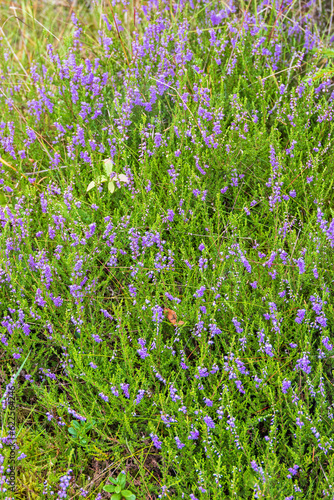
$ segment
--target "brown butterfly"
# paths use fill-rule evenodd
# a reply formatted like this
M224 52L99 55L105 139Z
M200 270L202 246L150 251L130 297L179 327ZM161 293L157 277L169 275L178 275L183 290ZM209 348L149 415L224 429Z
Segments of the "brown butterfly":
M167 316L167 319L175 326L179 325L183 325L185 323L182 321L177 322L176 312L168 308L164 308L164 311Z

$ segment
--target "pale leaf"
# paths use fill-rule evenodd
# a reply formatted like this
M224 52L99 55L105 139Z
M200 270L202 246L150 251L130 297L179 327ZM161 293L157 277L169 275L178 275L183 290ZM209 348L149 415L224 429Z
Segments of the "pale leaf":
M106 176L102 175L103 176L99 176L96 180L96 182L95 180L96 184L99 184L103 182L105 182L109 179Z
M113 168L113 164L111 160L109 159L105 159L107 160L103 160L104 165L104 169L106 173L106 174L108 177L111 173Z
M95 182L94 181L90 182L90 183L87 188L87 192L91 190L91 189L95 187Z
M119 174L119 176L118 177L120 182L127 182L125 183L129 182L129 180L127 176L123 174Z
M115 189L115 186L113 182L111 180L108 184L108 189L110 193L113 193Z

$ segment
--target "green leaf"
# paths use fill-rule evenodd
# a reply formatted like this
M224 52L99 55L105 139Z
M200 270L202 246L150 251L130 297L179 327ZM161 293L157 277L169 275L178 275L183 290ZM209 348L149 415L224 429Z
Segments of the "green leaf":
M118 484L117 479L110 477L109 476L109 480L115 484Z
M122 490L121 492L122 496L128 500L135 500L136 497L135 496L131 491L127 490Z
M75 437L77 436L77 431L71 427L68 429L68 432Z
M256 476L249 470L247 470L244 474L244 481L245 485L249 487L250 488L254 488L254 487L256 480Z
M75 420L71 421L71 425L78 430L81 428L79 427L81 427L79 422L77 421L73 421Z
M115 186L113 182L111 180L108 184L108 189L110 193L113 193L115 189Z
M103 160L104 165L104 169L107 175L107 176L111 176L110 175L113 170L113 164L111 160L112 159L107 159Z
M121 486L119 485L118 484L115 488L115 493L120 493L121 491Z
M86 192L87 192L96 186L102 183L107 181L109 179L105 176L104 175L97 177L96 180L91 182L88 186Z
M2 206L6 206L7 204L7 200L5 196L1 191L0 193L0 205Z
M96 181L96 184L102 184L100 183L104 182L108 181L108 177L107 177L103 175L101 176L100 176L96 179L95 183Z
M77 209L78 214L84 223L88 223L92 222L92 219L91 214L81 209Z
M110 493L114 492L115 488L115 486L111 485L105 485L103 488L103 490Z
M117 494L114 493L111 497L111 500L121 500L121 495L119 493Z
M314 80L321 78L330 77L332 76L334 72L333 69L319 69L321 70L317 71L313 77L313 81Z
M129 180L127 176L123 174L118 174L120 175L114 177L117 177L120 182L125 182L125 183L129 182Z
M326 48L320 51L317 49L313 49L309 52L313 53L313 54L318 52L318 54L328 58L333 57L334 57L334 50Z
M87 188L87 191L85 192L87 192L94 188L95 186L95 182L93 181L91 182L90 183Z
M125 486L126 482L126 474L122 474L122 473L118 476L117 480L118 478L118 484L121 486L122 490Z

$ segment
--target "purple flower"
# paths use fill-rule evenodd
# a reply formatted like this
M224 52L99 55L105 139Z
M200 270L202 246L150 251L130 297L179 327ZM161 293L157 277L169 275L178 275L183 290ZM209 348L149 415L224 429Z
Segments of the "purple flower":
M333 345L329 343L329 337L327 336L328 337L324 337L322 340L323 345L325 346L327 350L331 351L333 349Z
M299 270L299 274L303 274L305 271L305 263L303 259L301 258L300 257L297 261L297 263Z
M203 296L204 292L207 289L205 288L207 287L203 286L198 290L197 290L193 296L197 298L199 298Z
M168 214L167 219L171 222L173 221L175 214L173 211L174 210L168 210Z
M36 292L35 301L35 303L41 307L44 307L46 305L46 301L43 299L42 294L42 290L38 288Z
M189 440L197 440L199 437L199 431L195 429L196 430L191 431L189 436L188 437Z
M47 207L48 203L46 198L45 197L44 193L41 193L40 195L40 199L42 211L44 213L48 212L47 211Z
M113 385L110 389L113 395L117 397L119 396L119 393L116 387L114 386Z
M209 374L207 369L205 366L204 368L198 367L199 373L199 375L197 375L196 373L195 378L205 377L209 376Z
M211 427L212 429L215 428L215 425L213 421L210 416L205 416L203 419L209 430Z
M208 259L201 257L199 260L199 267L200 271L203 271L203 269L207 269L208 265L207 267Z
M234 318L233 317L232 322L234 325L236 329L237 333L241 333L243 332L243 328L240 327L241 323L236 319L238 318Z
M306 311L305 309L299 309L297 312L297 317L295 318L295 322L299 323L300 324L301 324L304 318Z
M296 420L296 425L298 425L301 429L303 425L304 427L304 424L300 419L298 416Z
M319 316L316 317L316 322L320 324L323 327L321 328L326 328L327 326L327 318L323 315Z
M92 338L93 338L95 342L99 343L103 341L102 340L99 336L100 335L94 334L92 334Z
M283 83L281 86L280 84L279 91L280 95L283 95L285 91L286 87Z
M109 400L108 396L104 395L101 391L101 393L99 393L99 395L104 401L108 402Z
M111 320L114 318L109 314L109 312L108 311L104 309L100 309L100 313L101 311L106 319L107 318Z
M149 355L146 348L144 347L146 343L146 340L139 337L138 342L142 348L136 351L139 355L141 359L144 359L149 356Z
M291 381L290 381L286 379L285 378L282 384L282 391L285 395L291 386Z
M186 444L183 444L177 436L173 439L175 439L177 446L178 449L182 449L185 445Z
M151 432L150 436L152 440L154 445L157 449L161 449L162 443L163 442L159 441L157 435L155 435L152 433Z
M286 477L290 479L297 474L299 467L298 465L294 465L293 467L288 469L290 473L290 474L286 475L288 476ZM298 418L297 420L299 420ZM291 498L293 498L292 496Z
M121 383L121 388L126 398L130 398L129 391L128 389L130 384Z
M141 401L144 396L145 392L145 390L139 390L138 393L137 398L136 396L135 404L138 405Z
M252 269L251 266L243 254L242 253L240 259L242 263L248 272L251 273Z
M259 470L259 468L255 460L252 460L250 464L252 468L255 472L258 472Z
M212 407L213 405L213 401L208 398L203 398L203 400L207 406Z
M301 370L305 373L308 374L312 371L311 370L310 362L306 354L304 354L303 357L298 360L294 370Z
M205 245L202 243L201 243L198 248L201 252L202 251L205 249Z
M155 146L158 147L161 145L162 137L163 136L159 133L156 133L154 139Z
M152 321L160 323L162 322L164 318L163 313L163 308L158 305L157 305L152 308L153 313L152 320Z

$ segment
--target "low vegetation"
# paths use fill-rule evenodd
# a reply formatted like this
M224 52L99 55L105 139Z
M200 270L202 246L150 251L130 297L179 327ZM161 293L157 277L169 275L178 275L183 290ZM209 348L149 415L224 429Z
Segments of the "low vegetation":
M9 475L15 469L15 500L68 499L262 499L279 500L333 498L334 473L333 460L333 340L334 220L333 189L334 43L331 8L325 2L280 0L235 2L167 0L49 4L27 1L17 4L6 2L1 5L0 142L0 336L2 417L0 487L4 499L12 498ZM11 391L15 387L15 426L11 421ZM15 467L9 462L12 442L16 442Z

